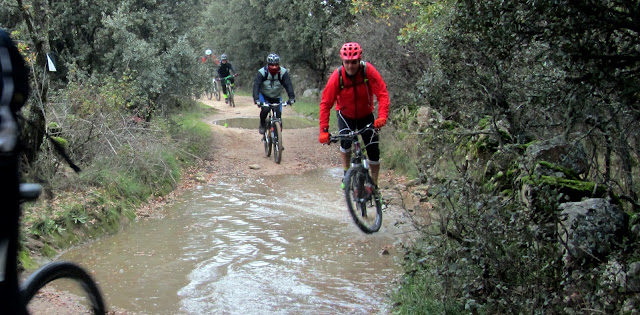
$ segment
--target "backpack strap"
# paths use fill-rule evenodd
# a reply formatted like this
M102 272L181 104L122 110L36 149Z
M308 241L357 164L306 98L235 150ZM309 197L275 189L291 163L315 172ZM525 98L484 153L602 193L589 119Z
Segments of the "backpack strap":
M263 74L263 79L266 80L268 76L269 72L268 71L268 66L264 66L262 74ZM285 71L281 66L280 69L278 73L278 81L282 83L282 77Z
M361 66L363 73L364 82L368 85L366 86L369 87L369 84L367 76L366 67L366 62L364 61L360 61ZM342 70L343 66L341 66L338 68L339 76L339 83L340 89L341 91L344 87L343 79L342 74Z

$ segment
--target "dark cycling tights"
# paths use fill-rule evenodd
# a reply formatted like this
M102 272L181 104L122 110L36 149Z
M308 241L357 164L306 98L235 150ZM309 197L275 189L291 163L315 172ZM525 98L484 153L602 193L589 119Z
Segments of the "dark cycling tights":
M360 119L351 119L343 116L340 111L337 111L339 134L346 134L352 130L364 128L367 125L374 122L374 115L372 114ZM379 141L377 133L375 135L372 130L362 133L362 138L364 142L369 161L374 162L374 163L379 161ZM343 151L349 152L351 149L351 141L345 140L341 140L341 147Z

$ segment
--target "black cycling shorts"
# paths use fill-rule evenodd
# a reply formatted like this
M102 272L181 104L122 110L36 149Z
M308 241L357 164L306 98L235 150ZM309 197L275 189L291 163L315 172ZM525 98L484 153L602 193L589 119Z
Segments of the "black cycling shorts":
M351 119L343 116L340 111L337 111L338 126L340 134L345 134L355 129L362 129L367 125L374 122L374 115L372 114L360 119ZM379 141L378 134L370 130L362 133L362 138L364 143L367 156L371 164L375 164L379 163L380 156L379 149ZM341 152L351 152L351 141L347 140L341 140Z

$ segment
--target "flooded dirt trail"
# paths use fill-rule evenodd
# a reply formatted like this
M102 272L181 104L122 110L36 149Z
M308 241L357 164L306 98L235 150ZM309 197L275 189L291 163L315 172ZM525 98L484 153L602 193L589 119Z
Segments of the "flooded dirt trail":
M133 314L302 314L315 313L384 314L388 312L388 295L401 275L401 267L396 264L397 252L394 246L406 239L408 226L399 207L391 206L385 209L382 228L377 234L365 235L351 222L339 184L343 172L338 166L337 146L323 146L317 143L317 125L312 122L310 127L292 123L295 113L288 108L283 111L285 151L280 165L265 156L260 137L257 131L259 110L248 97L239 96L235 108L227 106L222 102L203 101L220 111L206 120L212 127L214 154L196 173L184 181L168 202L155 203L139 211L140 217L147 218L129 226L121 233L68 251L58 259L75 261L89 269L101 285L108 305ZM382 175L381 186L393 186L391 177ZM232 123L234 119L242 120L243 129ZM394 199L390 191L384 197Z

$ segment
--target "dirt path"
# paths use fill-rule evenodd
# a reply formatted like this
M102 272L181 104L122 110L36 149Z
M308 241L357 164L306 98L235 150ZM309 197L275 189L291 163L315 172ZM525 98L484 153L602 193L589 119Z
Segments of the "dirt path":
M282 116L284 125L282 138L285 149L282 155L282 160L280 164L276 164L273 159L265 157L261 136L258 132L258 120L260 109L254 105L251 97L245 96L236 96L236 107L230 107L222 101L199 100L207 105L217 109L217 113L205 119L211 126L214 136L214 149L212 165L215 174L232 174L252 176L259 176L300 173L307 170L323 167L338 166L338 148L334 145L330 146L322 145L317 141L318 130L317 126L301 129L286 129L286 118L297 115L291 107L284 107ZM255 118L256 122L254 129L228 128L213 122L232 118ZM248 166L258 166L258 169L252 169Z
M216 113L203 119L211 126L213 134L213 149L212 156L202 160L198 167L189 171L175 190L167 196L160 197L140 208L137 212L139 218L162 218L164 206L184 191L192 189L203 182L215 183L218 176L266 176L278 174L298 174L312 169L328 167L340 167L338 145L321 145L317 140L318 126L301 129L286 129L286 118L297 115L292 108L285 107L283 111L284 130L283 131L284 149L281 164L276 164L271 157L267 158L264 153L261 136L257 131L259 110L248 96L236 96L236 107L230 107L223 102L203 99L198 101L217 109ZM385 211L383 223L386 226L393 226L394 232L400 234L404 231L411 230L410 220L406 218L406 213L400 206L401 200L399 192L406 189L404 178L395 176L391 171L381 171L380 185L386 200L389 201L389 208ZM68 293L48 289L36 296L29 306L31 314L82 314L80 298ZM256 118L255 129L229 128L219 122L233 118ZM111 309L110 314L134 314L126 311ZM397 250L390 246L382 250L389 254Z

